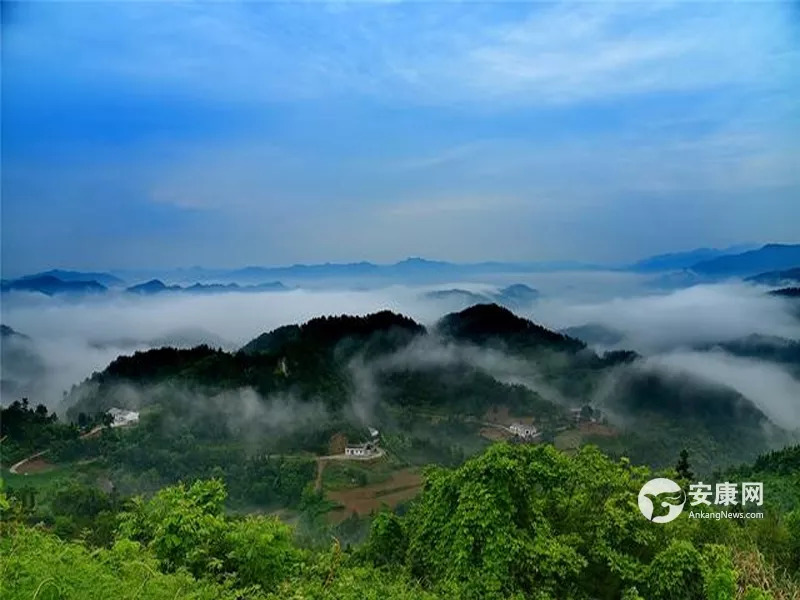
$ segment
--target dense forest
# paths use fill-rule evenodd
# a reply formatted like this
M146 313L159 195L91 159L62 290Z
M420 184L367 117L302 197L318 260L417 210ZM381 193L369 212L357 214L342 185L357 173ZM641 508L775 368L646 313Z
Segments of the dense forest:
M783 493L772 501L768 483L764 509L766 520L680 518L660 526L643 519L636 505L637 491L653 474L648 468L610 459L591 445L570 456L547 445L502 444L498 444L454 469L435 467L426 472L424 489L403 516L386 510L375 515L366 542L354 548L344 544L335 535L323 544L305 544L295 529L273 516L237 516L225 512L226 488L218 478L165 487L148 498L122 499L95 491L64 490L50 508L62 518L52 526L31 518L31 509L18 495L0 494L2 521L0 583L7 598L266 598L483 598L700 600L797 598L800 593L800 473L797 447L765 456L742 470L781 484ZM77 539L70 535L67 522L83 528Z

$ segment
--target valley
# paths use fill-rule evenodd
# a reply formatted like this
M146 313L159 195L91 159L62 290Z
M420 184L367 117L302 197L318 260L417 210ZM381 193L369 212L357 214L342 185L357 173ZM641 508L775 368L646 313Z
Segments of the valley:
M793 569L796 563L794 546L766 530L788 540L795 526L800 490L794 453L800 438L800 417L792 391L800 366L794 333L798 328L793 299L755 287L722 285L609 301L597 306L618 314L616 322L578 302L568 309L586 318L585 325L554 329L534 320L538 310L552 319L553 304L526 286L505 286L478 294L453 286L436 295L409 289L404 295L431 307L455 306L457 310L423 321L395 310L331 314L251 332L242 344L221 344L204 321L181 331L174 346L157 331L123 336L126 342L91 342L90 348L113 358L62 393L58 414L24 397L3 407L0 463L11 533L41 526L52 538L34 538L37 544L76 544L105 551L133 539L165 577L178 565L189 572L185 585L218 585L223 579L202 575L211 564L184 547L177 555L161 546L167 538L149 528L175 514L213 523L211 537L193 542L224 558L226 573L235 573L237 594L260 600L320 582L311 571L250 579L243 562L230 562L238 542L213 527L283 539L285 560L313 571L330 559L347 565L330 585L344 586L318 597L338 600L340 592L388 585L403 598L450 597L452 588L499 600L511 592L494 592L471 574L492 572L485 562L463 572L448 547L434 541L441 530L456 545L467 539L481 561L489 560L497 536L537 530L531 523L511 530L483 508L511 493L511 503L492 508L518 520L540 503L557 516L540 521L550 531L570 530L569 561L548 574L537 574L535 587L551 589L557 599L578 584L583 591L575 598L614 597L620 589L646 589L645 599L673 600L649 575L657 558L648 542L640 552L622 541L612 551L639 562L634 580L607 572L601 585L589 574L564 575L584 562L603 573L606 567L591 561L609 535L583 527L584 515L563 516L561 503L576 493L559 488L572 478L598 503L602 494L591 474L605 468L623 512L607 504L603 515L639 526L634 489L646 473L706 481L764 478L770 495L768 529L742 522L722 535L705 525L690 534L675 532L670 539L705 551L724 539L724 555L744 587L771 590L773 600L796 599L799 583L773 569ZM52 368L40 338L4 326L5 394L29 390L36 396L51 388L37 383ZM162 291L124 302L125 309L185 305L195 295L153 287ZM670 312L673 303L717 303L720 309L682 320ZM533 583L503 571L504 590L530 590ZM643 323L643 310L673 318L673 332L655 316ZM277 294L225 296L273 303ZM725 312L753 315L735 327ZM209 288L201 296L218 303L220 290ZM657 343L676 335L679 341L660 349ZM181 529L180 540L193 540L196 533ZM705 574L717 568L702 554ZM246 582L258 582L252 593L243 591ZM298 299L305 292L280 292ZM270 553L264 546L258 564Z

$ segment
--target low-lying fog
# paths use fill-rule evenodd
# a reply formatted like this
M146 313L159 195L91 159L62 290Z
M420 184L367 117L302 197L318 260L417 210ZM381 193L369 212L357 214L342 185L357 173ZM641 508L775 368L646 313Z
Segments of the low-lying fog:
M2 386L5 404L21 395L56 408L63 392L103 367L120 354L167 344L189 346L204 342L234 350L261 333L285 324L301 322L323 314L362 314L387 309L405 314L429 326L445 313L465 307L457 298L436 299L425 295L432 290L458 289L487 294L513 283L524 283L542 292L540 298L526 307L514 311L550 328L606 335L601 348L630 348L644 355L648 367L685 371L732 386L762 407L766 402L753 396L769 396L783 420L800 424L800 382L782 365L727 355L720 350L702 348L755 334L800 340L800 320L787 300L766 295L765 289L737 283L702 285L675 291L654 293L640 275L606 272L579 273L571 272L499 277L478 282L422 287L394 285L376 290L296 290L285 292L201 295L171 294L141 297L120 294L79 299L15 293L5 294L1 311L2 323L29 337L3 336Z

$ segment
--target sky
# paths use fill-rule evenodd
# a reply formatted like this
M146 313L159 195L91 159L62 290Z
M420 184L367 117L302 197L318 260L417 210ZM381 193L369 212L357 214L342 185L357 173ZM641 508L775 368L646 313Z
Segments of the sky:
M573 260L622 263L660 252L752 242L798 242L800 235L800 11L798 3L594 2L529 3L381 2L337 3L67 2L2 3L2 276L56 267L82 269L208 267L358 261L392 262L409 256L458 261L503 260Z

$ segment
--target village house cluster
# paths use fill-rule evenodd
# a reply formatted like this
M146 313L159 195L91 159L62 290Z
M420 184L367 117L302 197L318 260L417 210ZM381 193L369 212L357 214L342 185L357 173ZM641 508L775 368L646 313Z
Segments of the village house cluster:
M357 444L348 444L345 448L345 456L364 458L378 454L379 430L370 427L369 430L371 440L369 441Z
M526 440L531 440L539 436L541 434L533 424L525 424L518 422L514 422L509 427L509 429L514 435Z

